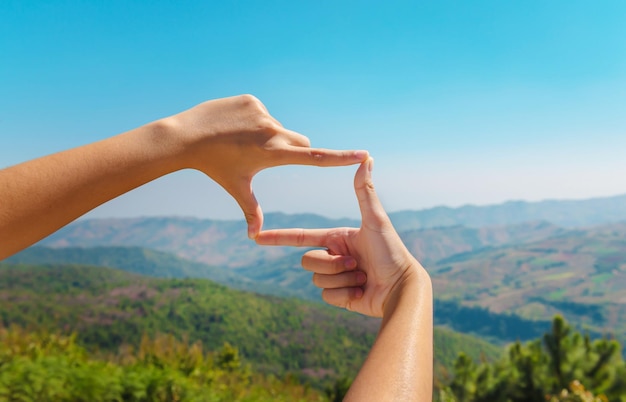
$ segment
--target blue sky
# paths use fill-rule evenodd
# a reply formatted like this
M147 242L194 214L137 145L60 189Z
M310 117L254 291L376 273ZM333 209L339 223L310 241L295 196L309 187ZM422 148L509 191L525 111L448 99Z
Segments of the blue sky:
M626 151L626 3L621 1L355 1L66 1L0 1L0 166L7 166L34 157L104 138L187 108L208 99L244 93L254 93L285 126L307 135L316 147L369 149L376 161L375 180L387 210L418 209L438 205L491 204L513 199L531 200L585 198L626 193ZM358 211L351 187L354 168L283 167L260 173L254 187L265 211L313 212L332 217L357 216ZM89 216L184 215L225 219L242 218L237 207L222 190L197 172L180 172L152 183L96 210Z

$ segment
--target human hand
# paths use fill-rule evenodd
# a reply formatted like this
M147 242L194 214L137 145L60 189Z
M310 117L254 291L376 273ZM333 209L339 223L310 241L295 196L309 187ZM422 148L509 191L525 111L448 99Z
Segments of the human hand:
M171 138L177 150L175 158L176 169L191 168L202 171L214 180L233 196L243 211L248 225L248 234L250 238L255 238L262 227L263 221L262 211L254 195L251 183L255 174L266 168L290 164L325 166L344 166L363 162L368 156L367 151L345 151L311 148L309 139L301 134L286 129L270 115L264 105L257 99L249 94L233 97L208 101L181 113L162 120L168 132L174 134Z
M313 282L319 287L323 288L322 297L327 303L371 316L380 317L384 315L386 303L397 288L401 288L404 282L416 276L418 270L424 270L419 263L405 247L380 203L374 188L371 175L373 160L369 157L357 170L354 181L354 185L362 216L361 228L305 229L285 229L262 231L256 239L258 244L265 245L316 247L326 248L308 251L303 255L302 264L304 268L313 272Z

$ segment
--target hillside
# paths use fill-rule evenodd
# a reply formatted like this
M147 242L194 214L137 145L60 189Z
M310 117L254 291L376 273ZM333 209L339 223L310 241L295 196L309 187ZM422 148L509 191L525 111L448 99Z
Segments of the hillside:
M237 273L233 270L192 261L168 253L137 247L123 247L119 246L103 247L81 247L51 248L40 246L34 246L6 259L5 262L15 264L28 264L32 265L51 264L87 265L121 269L127 272L154 277L169 278L205 278L230 287L242 290L253 290L260 293L286 296L296 294L287 289L270 284L265 284L250 279Z
M301 251L293 253L279 259L263 260L254 265L235 269L217 270L217 275L211 275L213 268L200 263L192 263L174 256L144 249L113 247L51 249L39 246L31 248L8 259L9 263L46 264L62 264L75 265L76 261L82 264L104 266L154 276L183 278L190 277L201 278L205 277L239 290L249 290L263 294L296 297L321 303L320 290L312 284L311 273L300 267ZM504 313L497 313L481 307L463 306L458 301L442 300L435 300L435 324L444 325L457 331L478 335L499 344L520 340L526 340L538 337L549 327L549 321L524 319L518 316ZM228 275L220 275L221 271Z
M460 300L467 306L480 306L495 312L510 312L529 319L548 319L556 313L563 314L568 320L599 332L609 332L621 335L626 333L626 232L626 224L620 223L583 230L573 230L542 240L525 244L512 245L460 254L439 261L433 268L433 286L441 299Z
M460 253L464 253L489 247L496 247L509 244L517 244L544 239L563 233L565 229L551 224L545 221L539 221L511 225L491 226L476 228L457 225L455 226L408 230L400 232L400 236L411 253L425 266L429 266L440 260Z
M365 357L378 329L379 320L296 299L284 299L232 290L209 281L197 279L158 279L139 276L116 270L96 267L55 265L37 266L0 263L0 324L5 327L14 324L33 329L76 331L80 342L88 347L114 351L123 344L138 345L143 333L152 336L158 333L174 334L178 339L201 340L208 350L217 350L227 341L239 348L242 355L258 369L266 373L291 373L314 380L327 376L353 375ZM436 329L436 364L450 366L460 350L478 359L482 353L493 358L500 353L498 349L478 339L446 330Z

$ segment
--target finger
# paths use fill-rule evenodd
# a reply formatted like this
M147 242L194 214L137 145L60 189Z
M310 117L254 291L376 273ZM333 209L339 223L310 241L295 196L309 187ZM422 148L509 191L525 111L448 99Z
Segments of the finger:
M275 230L261 231L256 237L257 244L262 245L277 245L284 246L307 247L325 247L328 237L329 229L277 229Z
M302 265L304 269L316 273L330 275L353 270L357 267L357 262L352 256L334 255L329 254L327 250L317 250L312 250L304 254L302 258Z
M336 274L330 275L315 273L312 278L314 285L320 288L327 289L335 289L363 286L367 280L366 274L362 271L355 270L353 271L343 272Z
M280 164L287 164L308 165L324 167L337 166L346 166L354 164L361 163L366 160L369 155L367 151L361 150L350 150L346 151L342 150L337 150L288 145L282 152L280 159Z
M263 215L262 210L255 196L251 186L251 181L241 188L232 192L232 194L242 210L248 226L248 237L251 239L255 239L261 231L263 223Z
M324 289L322 292L322 299L328 304L343 308L346 308L350 310L350 306L353 301L361 299L363 295L363 289L360 287L347 287L349 288L329 289Z
M361 212L363 225L374 230L382 230L385 226L390 225L390 221L376 193L372 179L373 159L370 156L358 169L355 175L354 184L356 194Z

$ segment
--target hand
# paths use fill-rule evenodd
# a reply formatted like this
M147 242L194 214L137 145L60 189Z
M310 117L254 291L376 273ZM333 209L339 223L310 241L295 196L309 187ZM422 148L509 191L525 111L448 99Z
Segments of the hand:
M307 137L286 129L270 115L262 103L250 94L234 97L208 101L162 121L169 130L174 133L173 140L181 151L177 155L177 168L192 168L202 171L218 183L235 198L243 211L248 225L248 236L254 239L262 228L263 220L262 211L254 195L251 184L255 174L268 167L290 164L325 166L343 166L363 162L368 156L367 151L341 151L310 148L310 142Z
M322 297L328 303L367 315L380 317L384 315L387 302L396 289L401 288L403 283L416 275L418 270L424 270L421 266L405 247L384 210L375 192L371 175L373 160L369 157L357 170L354 181L354 185L362 216L361 228L308 229L286 229L262 231L256 239L257 244L312 247L322 247L326 250L312 250L303 255L302 264L305 269L314 272L313 281L317 286L323 288ZM363 272L368 279L364 284Z

